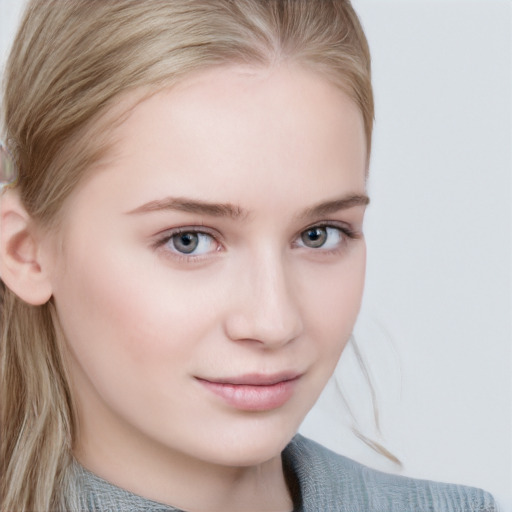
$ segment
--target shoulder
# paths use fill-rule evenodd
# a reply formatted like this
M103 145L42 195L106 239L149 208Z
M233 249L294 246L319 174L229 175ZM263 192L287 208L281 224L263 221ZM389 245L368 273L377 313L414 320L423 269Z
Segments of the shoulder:
M490 494L475 488L415 479L384 473L367 467L343 456L337 454L314 442L297 434L283 453L283 460L286 470L294 473L299 488L304 512L315 510L328 510L334 512L370 512L374 511L413 512L498 512L498 507Z

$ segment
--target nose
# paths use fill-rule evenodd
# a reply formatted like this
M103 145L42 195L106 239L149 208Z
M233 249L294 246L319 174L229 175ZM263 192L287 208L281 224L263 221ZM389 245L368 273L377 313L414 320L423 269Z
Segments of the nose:
M277 348L287 344L297 338L303 330L303 324L297 291L293 285L293 273L281 255L273 254L268 252L257 257L250 258L249 262L242 264L240 270L235 277L231 297L231 307L227 315L225 323L225 330L229 339L236 341L250 341L257 343L266 348Z

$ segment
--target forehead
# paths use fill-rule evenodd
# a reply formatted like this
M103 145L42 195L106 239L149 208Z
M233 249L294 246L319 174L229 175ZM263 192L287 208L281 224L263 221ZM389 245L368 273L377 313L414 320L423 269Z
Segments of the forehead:
M365 190L366 146L362 116L358 108L341 90L319 75L299 67L282 65L275 68L259 68L244 66L216 68L193 75L172 87L158 92L137 103L113 132L114 143L93 181L100 178L103 193L131 189L134 193L122 204L122 194L115 194L122 208L128 210L167 194L175 196L197 196L208 200L237 203L246 199L245 209L262 198L300 197L313 203L344 193L357 193Z

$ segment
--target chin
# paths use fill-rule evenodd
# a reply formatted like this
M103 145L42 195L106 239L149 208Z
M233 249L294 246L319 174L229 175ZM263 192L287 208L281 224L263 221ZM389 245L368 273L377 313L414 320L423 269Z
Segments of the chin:
M298 425L289 426L281 425L277 428L262 422L260 428L250 427L243 429L233 428L214 437L205 449L202 455L208 457L212 462L220 465L236 467L244 467L255 466L271 460L280 455L286 446L297 432Z
M276 440L270 440L266 442L259 440L254 440L226 448L226 451L219 456L215 463L220 465L232 467L250 467L260 465L279 457L281 453L293 436L282 442L276 442Z

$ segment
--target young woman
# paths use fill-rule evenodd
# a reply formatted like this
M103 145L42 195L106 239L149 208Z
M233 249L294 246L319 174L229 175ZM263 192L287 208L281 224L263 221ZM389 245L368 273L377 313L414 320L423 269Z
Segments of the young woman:
M368 45L349 1L267 0L93 0L31 1L8 62L4 100L4 176L8 186L2 195L0 268L3 284L1 359L1 511L126 511L130 510L246 511L497 510L491 495L476 489L385 475L332 453L295 433L332 373L357 318L364 283L365 245L362 230L373 115ZM8 177L7 165L17 170L17 180Z

